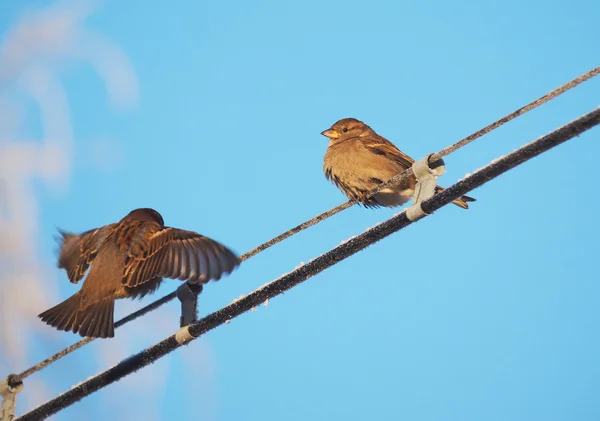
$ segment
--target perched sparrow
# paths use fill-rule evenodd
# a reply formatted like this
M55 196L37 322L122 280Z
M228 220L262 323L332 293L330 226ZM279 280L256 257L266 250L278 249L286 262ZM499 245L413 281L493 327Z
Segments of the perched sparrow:
M157 290L164 278L185 280L195 284L204 284L212 279L219 280L223 274L229 274L241 263L234 253L219 243L197 233L164 226L163 217L153 209L143 208L134 210L119 222L85 232L79 235L62 232L58 267L66 270L70 282L77 283L84 277L90 265L92 266L80 290L70 298L39 315L43 321L59 330L71 331L85 337L114 337L114 299L142 297Z
M378 193L371 198L365 199L364 195L378 185L388 180L412 166L414 160L402 152L393 144L379 135L367 125L360 121L353 118L346 118L336 122L331 128L320 133L330 139L329 145L324 158L324 172L327 179L332 181L348 198L357 200L367 207L394 207L399 206L411 200L416 183L414 175ZM476 200L466 195L452 202L458 206L468 210L468 203ZM436 193L444 189L436 186Z

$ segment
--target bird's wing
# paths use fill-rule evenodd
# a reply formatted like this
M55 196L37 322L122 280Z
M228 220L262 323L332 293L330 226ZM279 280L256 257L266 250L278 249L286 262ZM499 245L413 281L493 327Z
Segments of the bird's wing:
M130 249L125 268L122 283L125 287L133 288L158 277L185 280L194 283L205 283L212 279L219 280L224 273L230 274L240 262L237 256L230 250L219 243L197 233L168 227L154 233L147 242L140 243L140 247Z
M360 139L362 143L368 151L374 154L384 156L398 162L402 167L407 168L411 167L414 162L414 160L409 156L400 151L395 145L386 139L378 135L374 136L368 136Z
M58 262L58 267L66 270L70 282L77 283L82 279L95 258L100 247L113 230L116 224L111 224L103 227L90 230L80 234L74 234L59 230L61 235L60 242L60 248Z

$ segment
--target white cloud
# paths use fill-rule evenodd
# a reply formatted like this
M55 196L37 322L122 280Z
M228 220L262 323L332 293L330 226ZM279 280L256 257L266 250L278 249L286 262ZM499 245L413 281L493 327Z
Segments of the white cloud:
M90 3L81 1L65 2L59 1L47 8L25 12L4 35L0 41L0 370L4 373L19 371L36 362L29 356L35 337L46 336L54 339L57 335L35 317L40 311L53 305L59 300L53 279L53 272L39 256L39 200L34 186L41 184L46 190L62 192L66 189L72 172L75 138L67 93L60 78L64 62L77 61L89 64L97 73L107 92L111 105L119 107L127 107L135 104L138 97L138 85L133 67L119 47L103 35L86 27L85 19L93 10ZM19 413L25 410L23 402L29 407L41 403L48 398L48 388L55 394L60 391L54 390L50 384L43 385L38 376L27 380L19 406ZM115 349L116 341L109 345L100 345L100 355L107 355L111 349L119 350L112 353L111 361L131 352L132 343L123 342ZM39 117L41 133L34 137L25 125L26 117Z

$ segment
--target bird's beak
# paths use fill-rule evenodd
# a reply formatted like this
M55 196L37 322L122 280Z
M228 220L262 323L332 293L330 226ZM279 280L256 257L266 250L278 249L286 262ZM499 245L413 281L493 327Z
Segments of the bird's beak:
M322 135L330 139L336 139L340 137L340 134L336 131L332 129L329 129L322 132L321 133Z

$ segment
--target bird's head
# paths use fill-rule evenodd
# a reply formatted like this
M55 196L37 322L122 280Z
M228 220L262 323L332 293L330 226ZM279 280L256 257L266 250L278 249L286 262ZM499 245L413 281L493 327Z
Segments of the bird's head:
M371 133L372 129L363 122L353 118L344 118L335 123L328 129L320 133L324 136L330 139L332 143L335 143L352 138L364 136Z
M149 208L139 208L130 212L124 219L132 219L140 221L151 221L159 223L164 228L164 221L160 213L153 209Z

